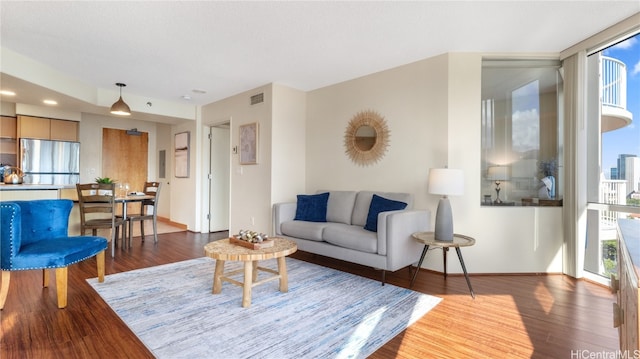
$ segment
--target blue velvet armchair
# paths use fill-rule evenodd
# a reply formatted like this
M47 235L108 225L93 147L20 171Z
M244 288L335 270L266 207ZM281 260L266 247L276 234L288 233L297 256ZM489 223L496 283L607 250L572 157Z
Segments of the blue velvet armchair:
M0 202L1 217L0 222L0 268L2 272L2 281L0 285L0 309L3 309L8 293L11 271L43 269L43 286L48 287L49 277L47 269L55 268L55 272L58 308L65 308L67 304L67 286L68 266L92 257L96 256L98 276L100 282L104 281L105 261L105 250L108 244L106 238L95 236L68 236L68 226L69 216L73 205L72 201L63 199L43 200Z

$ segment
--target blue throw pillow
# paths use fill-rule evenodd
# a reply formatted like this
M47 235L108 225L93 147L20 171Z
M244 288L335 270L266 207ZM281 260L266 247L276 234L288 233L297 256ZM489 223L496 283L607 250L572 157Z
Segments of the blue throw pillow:
M326 222L327 206L329 196L329 192L313 195L297 195L297 203L296 214L294 220L317 222Z
M406 208L407 204L403 202L391 200L374 194L371 202L368 214L366 223L364 229L375 232L377 232L378 222L378 214L382 212L398 210L402 210Z

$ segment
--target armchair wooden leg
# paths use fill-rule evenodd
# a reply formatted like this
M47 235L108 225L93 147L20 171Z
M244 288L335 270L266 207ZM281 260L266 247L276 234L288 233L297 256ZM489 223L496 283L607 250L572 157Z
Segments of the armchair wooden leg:
M0 310L2 310L4 306L7 296L9 287L10 279L10 271L2 271L2 278L1 276L2 281L0 285Z
M67 306L67 285L68 267L62 267L60 268L56 268L56 280L57 294L58 308L62 309Z
M50 275L49 271L45 268L46 269L42 269L42 286L44 287L48 287L49 285Z
M104 282L105 268L105 250L102 251L96 254L97 269L98 275L98 280L100 283Z

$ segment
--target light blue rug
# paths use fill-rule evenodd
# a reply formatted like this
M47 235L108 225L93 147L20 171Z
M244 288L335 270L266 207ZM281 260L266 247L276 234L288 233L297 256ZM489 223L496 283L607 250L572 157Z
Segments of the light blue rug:
M281 293L278 289L278 279L252 288L252 304L250 308L241 308L242 288L223 281L222 294L213 295L211 291L215 260L205 257L196 259L105 276L104 283L98 283L96 278L86 280L90 284L153 353L159 358L363 358L371 354L438 304L441 299L388 284L381 286L380 282L287 257L289 279L289 292ZM226 269L241 269L241 262L226 262ZM275 260L260 262L263 267L277 268Z

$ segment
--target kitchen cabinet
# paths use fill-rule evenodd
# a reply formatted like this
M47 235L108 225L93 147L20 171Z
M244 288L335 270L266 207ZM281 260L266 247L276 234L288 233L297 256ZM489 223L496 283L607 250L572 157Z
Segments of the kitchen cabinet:
M27 116L20 115L18 118L17 130L18 138L24 138L71 141L78 141L78 122L73 121Z
M17 130L18 138L49 139L50 135L50 119L46 118L35 117L25 116L18 116L18 123Z
M18 184L14 185L1 183L0 186L0 201L30 200L39 199L55 199L59 198L59 191L62 186L52 185L40 185Z
M16 127L17 119L14 117L0 116L0 138L6 138L17 139L17 134Z
M640 338L639 331L640 327L639 304L640 295L639 297L640 249L640 221L629 219L618 219L618 273L617 278L612 279L612 287L617 294L617 301L614 305L614 326L619 328L619 332L620 348L621 352L633 357L635 353L640 353Z
M74 121L63 120L51 119L50 130L50 140L78 141L78 122Z
M63 199L69 199L75 202L78 202L78 197L76 188L72 188L64 188L60 190L60 198Z
M7 165L5 164L13 165L17 165L17 136L16 125L17 121L15 117L0 116L0 164Z

